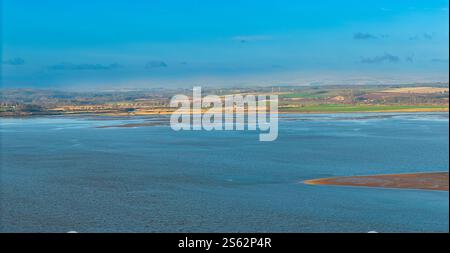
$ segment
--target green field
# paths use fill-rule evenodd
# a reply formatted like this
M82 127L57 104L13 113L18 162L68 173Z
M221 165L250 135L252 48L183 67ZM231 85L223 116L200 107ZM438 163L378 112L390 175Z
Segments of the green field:
M284 94L280 95L280 98L307 98L311 99L328 97L330 94L327 93L329 92L320 92L308 93L304 92L302 93L294 93Z
M448 107L440 105L378 105L358 105L336 104L321 104L317 105L308 105L296 107L280 107L280 112L366 112L383 111L420 110L430 110L430 111L443 109L442 110L448 109Z

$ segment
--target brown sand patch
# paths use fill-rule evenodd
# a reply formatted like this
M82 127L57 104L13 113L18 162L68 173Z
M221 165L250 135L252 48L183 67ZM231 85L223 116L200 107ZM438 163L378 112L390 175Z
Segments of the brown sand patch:
M449 172L433 172L431 173L421 173L399 174L378 175L362 176L337 177L320 179L306 180L304 183L312 185L328 185L351 186L373 187L390 188L424 189L427 190L438 190L449 191Z

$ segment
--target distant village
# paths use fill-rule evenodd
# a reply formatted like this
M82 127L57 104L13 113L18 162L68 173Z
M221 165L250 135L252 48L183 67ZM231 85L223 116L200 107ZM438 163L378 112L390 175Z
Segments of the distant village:
M388 109L416 107L433 109L448 110L449 96L449 89L448 84L389 85L349 85L319 86L284 86L241 88L203 88L204 95L213 94L220 96L235 94L279 95L279 111L304 112L318 112L332 108L345 108L352 111L358 111L358 107L363 111L367 111L371 108L384 108ZM154 89L80 92L32 89L1 89L0 94L0 116L60 115L89 113L123 115L157 114L167 113L173 110L170 106L170 98L177 94L193 95L191 89Z

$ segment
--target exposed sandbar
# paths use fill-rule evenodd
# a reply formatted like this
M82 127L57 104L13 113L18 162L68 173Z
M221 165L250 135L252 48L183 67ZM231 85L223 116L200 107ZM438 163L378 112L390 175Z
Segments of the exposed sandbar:
M337 177L308 180L304 181L304 183L312 185L327 185L350 186L372 187L391 188L421 189L428 190L436 190L449 191L449 172L434 172L426 173L395 174L360 176Z
M130 128L137 127L154 126L159 126L168 125L168 123L166 122L147 122L143 123L132 123L119 125L115 125L99 126L95 128Z

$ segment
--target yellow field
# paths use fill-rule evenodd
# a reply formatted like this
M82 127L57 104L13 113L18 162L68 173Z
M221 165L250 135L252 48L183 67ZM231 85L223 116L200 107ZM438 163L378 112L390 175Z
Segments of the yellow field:
M408 93L421 94L425 94L440 93L449 92L449 88L445 88L427 87L407 87L403 88L398 88L390 89L382 91L380 92L391 93Z

